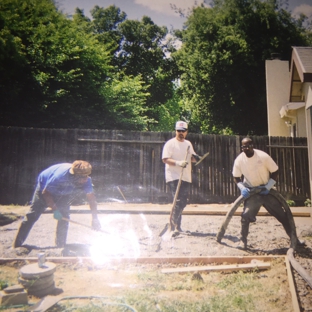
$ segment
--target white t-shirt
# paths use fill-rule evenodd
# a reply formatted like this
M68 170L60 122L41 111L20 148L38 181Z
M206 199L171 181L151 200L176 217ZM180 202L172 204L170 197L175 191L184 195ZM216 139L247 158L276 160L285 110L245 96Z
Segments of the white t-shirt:
M188 165L183 170L182 180L188 182L192 183L192 167L191 160L192 154L195 154L193 147L190 141L186 140L182 142L178 141L175 137L166 142L163 149L162 154L162 159L166 158L170 158L176 160L185 160L187 149L189 145L190 147L187 157ZM178 180L180 177L182 168L179 166L171 166L165 163L165 171L166 183L174 180Z
M244 176L244 185L252 187L256 187L260 185L264 185L268 182L270 177L270 173L272 173L278 170L278 166L270 156L266 153L258 149L254 149L254 154L252 157L248 158L244 152L243 152L235 159L232 173L234 177L239 177Z

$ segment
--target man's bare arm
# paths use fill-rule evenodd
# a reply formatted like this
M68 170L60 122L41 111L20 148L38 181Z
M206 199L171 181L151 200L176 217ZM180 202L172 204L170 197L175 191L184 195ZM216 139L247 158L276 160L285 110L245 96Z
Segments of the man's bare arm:
M234 182L237 184L241 182L242 182L241 178L239 177L234 177Z
M275 181L277 181L279 172L278 170L276 171L272 173L271 173L270 177Z

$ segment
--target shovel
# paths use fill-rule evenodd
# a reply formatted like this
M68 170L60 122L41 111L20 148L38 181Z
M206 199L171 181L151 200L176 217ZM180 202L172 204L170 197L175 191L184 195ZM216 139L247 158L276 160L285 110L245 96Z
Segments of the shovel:
M184 167L182 167L181 172L177 186L175 194L171 211L170 216L170 223L167 223L164 228L160 233L159 235L160 237L164 235L168 230L170 228L169 234L172 231L171 228L172 223L175 227L175 223L174 225L172 219L173 213L174 207L175 207L179 192L182 181L182 179ZM185 160L186 162L187 158L189 152L190 146L188 146L187 151L185 156Z
M64 217L63 216L62 220L67 221L65 222L76 224L93 230L95 229L91 228L93 227L86 224L75 221L72 220ZM104 230L100 229L101 230L95 230L106 234L110 234L110 235L112 234Z
M159 235L160 237L164 235L167 231L169 227L170 226L171 226L173 210L175 206L179 192L182 180L183 173L183 169L185 168L182 168L180 177L175 194L173 203L170 215L170 223L171 224L167 223L164 228L160 233ZM195 166L199 165L209 154L209 152L208 152L204 154L199 161L195 163ZM189 150L190 147L188 147L187 152L185 158L185 162L187 159L187 157Z
M98 232L104 233L110 235L115 235L107 231L101 229L97 230L95 230L90 226L86 224L75 221L72 220L64 217L61 219L70 223L76 224L90 229L95 231ZM130 241L132 240L127 237L121 236L119 235L120 238L126 240Z

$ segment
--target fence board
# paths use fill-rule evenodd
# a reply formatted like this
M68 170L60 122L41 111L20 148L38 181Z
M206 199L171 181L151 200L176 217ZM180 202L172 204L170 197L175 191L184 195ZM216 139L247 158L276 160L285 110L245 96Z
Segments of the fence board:
M161 158L163 146L166 141L174 136L175 132L143 132L107 130L73 129L44 129L0 127L1 138L0 142L1 150L0 159L2 166L0 196L0 204L25 204L30 201L38 173L49 166L61 162L72 162L77 159L83 159L89 161L93 167L92 178L99 201L117 201L124 200L117 187L121 190L129 202L138 202L167 203L171 202L171 197L165 183L164 168ZM234 201L239 194L231 173L234 160L241 151L240 148L242 136L226 136L195 134L190 133L187 138L191 141L196 152L200 155L209 152L209 156L198 166L193 168L193 180L190 196L190 203L229 203ZM307 142L306 138L296 138L253 136L254 147L269 153L279 166L280 173L277 188L286 198L301 201L311 198L308 171L308 152L306 146Z

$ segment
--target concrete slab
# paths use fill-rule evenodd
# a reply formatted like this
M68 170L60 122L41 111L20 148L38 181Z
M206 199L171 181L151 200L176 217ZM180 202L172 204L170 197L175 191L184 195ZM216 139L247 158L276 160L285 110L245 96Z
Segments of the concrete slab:
M35 284L26 286L24 286L28 294L44 291L45 289L49 288L53 285L54 287L54 278L44 283L40 283L39 285Z
M48 295L52 295L54 290L55 290L55 284L53 280L53 283L48 287L44 289L40 290L34 290L28 289L27 291L28 295L33 295L39 298L41 298Z
M36 279L44 277L50 275L54 273L56 269L56 265L54 263L50 262L46 262L44 265L44 267L39 267L37 263L30 264L22 267L19 272L21 277L25 279Z
M23 287L27 289L32 287L35 288L39 288L45 285L48 285L52 283L54 279L54 274L52 274L47 276L46 276L35 279L25 279L21 277L18 277L18 281Z
M39 312L43 312L47 310L58 302L64 298L61 296L47 296L42 299L36 304L34 306L30 307L30 311Z
M15 293L10 293L8 294L3 291L0 291L0 306L20 305L28 304L28 297L27 293L23 290L23 291Z
M24 288L20 285L15 285L7 287L4 289L2 290L7 294L21 292L25 291L24 290Z

